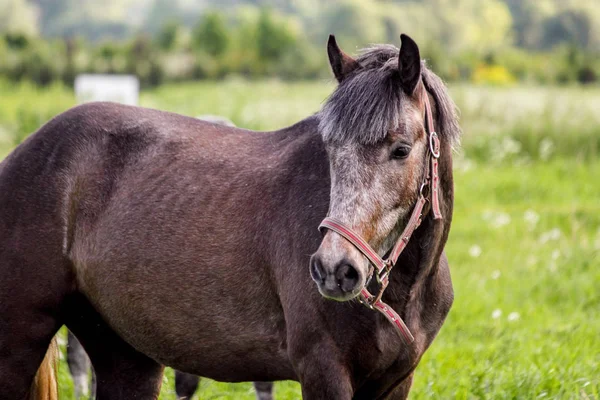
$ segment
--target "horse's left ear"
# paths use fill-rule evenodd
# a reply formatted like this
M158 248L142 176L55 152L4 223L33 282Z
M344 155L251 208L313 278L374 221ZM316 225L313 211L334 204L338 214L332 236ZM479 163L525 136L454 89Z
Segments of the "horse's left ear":
M399 54L399 62L398 67L400 74L401 86L405 93L409 95L413 94L417 84L421 75L421 62L419 49L414 40L405 34L401 34L401 48Z

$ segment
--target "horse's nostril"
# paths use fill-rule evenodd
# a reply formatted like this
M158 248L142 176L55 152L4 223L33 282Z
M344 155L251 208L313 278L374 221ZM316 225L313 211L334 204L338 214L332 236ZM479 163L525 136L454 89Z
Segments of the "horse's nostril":
M345 292L350 292L354 290L357 284L359 279L359 275L357 269L348 263L345 262L340 264L336 271L336 279L339 287Z
M310 270L311 276L313 280L320 284L324 284L326 275L325 273L321 262L318 257L313 256L310 263Z

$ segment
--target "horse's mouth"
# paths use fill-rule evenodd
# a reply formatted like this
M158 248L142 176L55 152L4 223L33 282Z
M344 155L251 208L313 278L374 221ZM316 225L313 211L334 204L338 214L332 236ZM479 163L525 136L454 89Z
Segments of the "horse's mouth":
M330 287L327 285L321 285L317 284L318 288L320 294L327 299L336 301L340 302L344 302L349 301L355 299L359 295L361 291L361 287L358 287L350 291L344 291L338 284L334 287Z

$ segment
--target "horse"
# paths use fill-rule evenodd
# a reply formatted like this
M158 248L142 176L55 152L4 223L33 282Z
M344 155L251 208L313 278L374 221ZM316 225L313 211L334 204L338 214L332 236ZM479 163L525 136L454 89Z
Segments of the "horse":
M304 399L406 399L420 359L438 333L454 302L448 261L444 251L453 215L452 149L460 138L456 109L441 79L422 62L416 42L401 34L401 46L377 45L352 58L341 50L331 35L326 48L337 86L320 111L287 128L261 133L218 125L162 111L108 103L88 103L59 114L18 146L0 166L0 399L56 398L56 332L64 325L76 335L90 357L97 376L97 399L156 399L160 389L164 366L224 382L298 380Z
M85 350L72 332L68 331L67 340L67 364L70 372L73 379L75 398L79 400L85 398L96 399L96 377ZM178 399L191 399L198 388L200 378L196 375L190 374L175 370L175 391ZM253 386L256 392L257 400L273 400L273 386L272 382L254 382ZM202 120L226 126L235 127L234 123L228 119L220 116L210 115L202 115L195 117ZM91 373L91 380L88 378Z

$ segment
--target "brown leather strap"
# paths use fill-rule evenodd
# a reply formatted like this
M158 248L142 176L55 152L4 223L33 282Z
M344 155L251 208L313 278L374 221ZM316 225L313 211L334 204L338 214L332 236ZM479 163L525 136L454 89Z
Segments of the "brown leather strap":
M319 227L321 231L325 228L329 229L339 234L349 241L364 254L377 269L377 271L381 271L385 266L385 262L370 245L351 229L341 222L333 218L328 217L322 221Z
M396 329L404 343L409 346L414 340L414 337L400 316L388 305L380 300L372 306L389 320Z
M402 252L406 247L412 235L421 223L423 215L423 209L427 203L427 199L421 194L418 199L410 219L400 237L393 249L391 253L389 258L394 266L397 261L399 257Z
M430 135L434 132L435 132L433 118L433 114L432 112L428 94L425 89L424 92L424 97L425 113L426 127L428 131L429 136ZM439 154L438 152L438 156L439 158Z
M431 190L431 200L434 219L442 219L441 208L440 210L439 187L439 159L441 148L440 142L437 133L435 132L433 120L433 115L430 104L429 96L425 90L424 100L426 113L426 123L428 131L430 160L431 170L430 180Z

